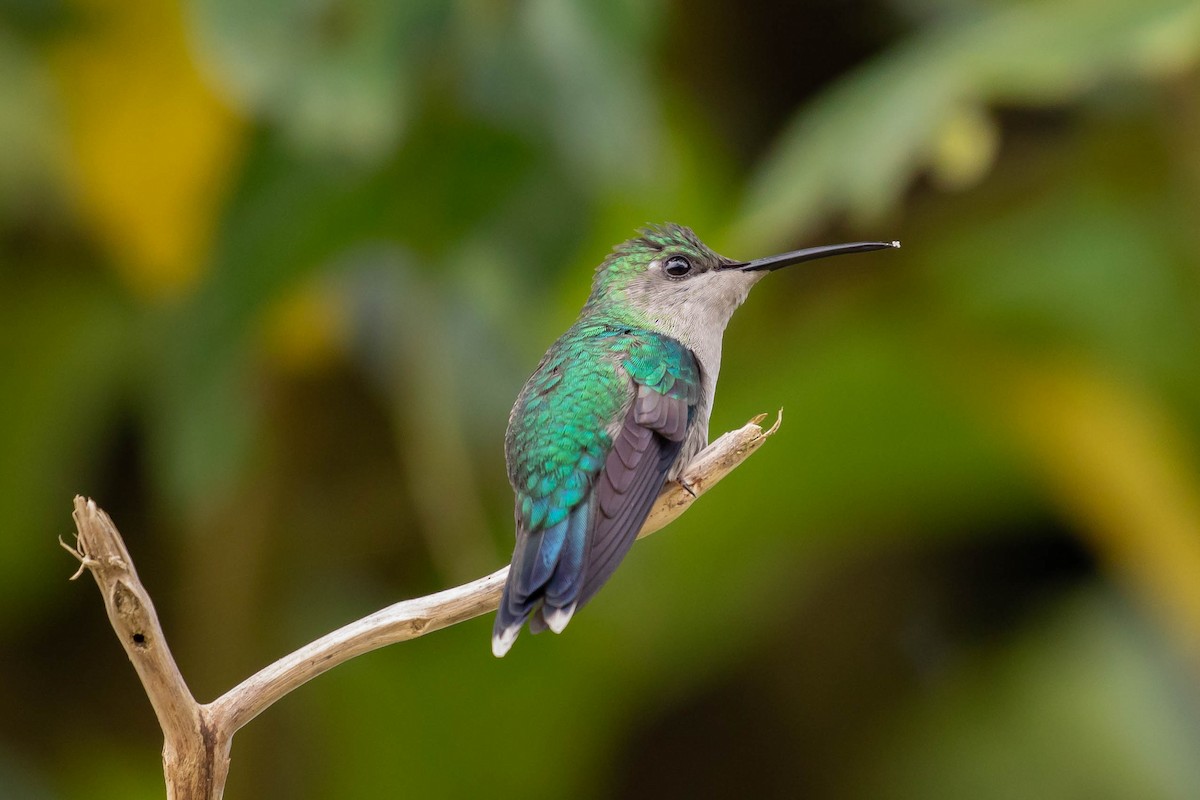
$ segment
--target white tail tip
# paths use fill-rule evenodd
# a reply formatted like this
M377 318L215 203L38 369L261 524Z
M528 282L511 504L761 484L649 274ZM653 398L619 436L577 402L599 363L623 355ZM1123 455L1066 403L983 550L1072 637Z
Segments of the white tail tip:
M492 642L492 651L494 656L498 658L503 658L511 648L520 632L521 624L518 624L505 629L503 632L493 635Z
M565 608L552 610L548 613L543 612L547 625L554 633L558 634L562 633L572 617L575 609L575 603Z

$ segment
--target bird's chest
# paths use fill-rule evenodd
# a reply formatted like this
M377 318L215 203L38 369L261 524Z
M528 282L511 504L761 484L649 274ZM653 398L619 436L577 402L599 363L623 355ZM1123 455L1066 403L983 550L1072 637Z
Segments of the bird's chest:
M721 357L721 338L719 336L709 339L701 337L689 344L700 368L701 378L701 387L700 396L695 408L691 425L678 457L668 474L668 479L673 480L677 478L696 455L707 446L710 416L714 401L717 380L719 373Z

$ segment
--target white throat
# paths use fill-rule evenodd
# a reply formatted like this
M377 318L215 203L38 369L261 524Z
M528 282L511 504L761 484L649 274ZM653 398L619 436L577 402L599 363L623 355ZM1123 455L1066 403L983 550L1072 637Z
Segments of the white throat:
M677 340L689 348L698 360L702 376L701 427L706 431L720 367L723 333L734 312L745 300L751 287L766 274L764 272L710 271L687 280L675 282L645 281L627 288L626 299L643 314L652 328ZM652 264L647 272L654 273L657 265Z

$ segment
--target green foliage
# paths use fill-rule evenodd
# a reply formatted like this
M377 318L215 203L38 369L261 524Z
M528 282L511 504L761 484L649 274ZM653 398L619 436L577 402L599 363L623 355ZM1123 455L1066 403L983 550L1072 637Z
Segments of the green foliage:
M992 104L1042 105L1068 102L1112 81L1169 76L1194 64L1200 40L1200 9L1191 0L1101 0L1052 0L1040 3L1007 3L975 18L931 24L842 82L809 107L801 109L751 183L746 202L737 224L738 238L757 245L778 246L832 213L847 213L859 220L875 220L898 201L914 173L949 157L941 139ZM988 141L974 143L987 152Z
M781 434L677 524L638 545L606 590L558 637L523 637L504 662L490 657L486 618L360 659L303 688L237 736L229 797L620 796L738 792L777 797L1196 797L1200 710L1195 701L1200 615L1200 8L1193 0L1050 0L1043 2L874 1L845 7L874 21L826 52L786 46L795 32L827 27L816 6L750 14L726 39L711 38L720 5L623 2L282 2L98 0L76 4L0 3L0 650L20 656L0 665L0 782L39 797L153 796L159 740L130 670L106 632L94 589L62 580L75 568L57 548L74 492L95 496L123 529L195 693L207 700L280 654L391 601L432 591L502 565L512 546L512 501L501 450L509 406L543 350L575 317L598 261L642 224L672 220L692 227L721 253L741 259L842 238L902 238L905 249L774 275L760 285L728 331L713 435L782 405ZM774 53L771 70L735 86L748 105L784 123L770 142L720 106L699 60L731 63L755 47ZM872 53L809 97L791 85L836 52Z

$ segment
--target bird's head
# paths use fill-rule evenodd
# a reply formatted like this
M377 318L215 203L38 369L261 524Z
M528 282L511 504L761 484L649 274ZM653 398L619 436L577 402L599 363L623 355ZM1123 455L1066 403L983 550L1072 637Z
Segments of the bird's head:
M899 242L863 242L810 248L751 261L737 261L717 254L702 242L691 229L674 223L644 228L638 236L618 245L597 270L588 304L638 325L669 333L684 341L714 330L718 337L735 310L745 299L751 287L770 271L823 257L899 246Z

